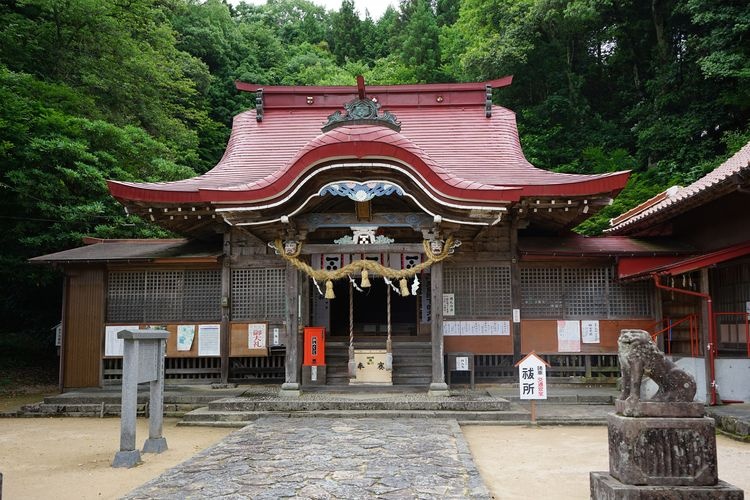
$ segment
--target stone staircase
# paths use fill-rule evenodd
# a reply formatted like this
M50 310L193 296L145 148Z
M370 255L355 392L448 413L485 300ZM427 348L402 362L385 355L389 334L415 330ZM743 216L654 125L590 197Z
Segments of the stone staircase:
M272 416L292 418L313 417L344 418L449 418L464 422L477 422L528 421L528 412L513 408L507 399L494 397L483 391L460 391L449 397L431 397L424 390L420 392L395 393L391 392L318 392L304 393L299 397L292 398L265 394L254 394L250 391L242 397L224 399L211 402L207 407L188 412L178 425L189 426L241 427L259 418Z
M432 347L430 341L402 341L394 340L392 344L393 360L393 384L400 386L416 386L427 387L432 381ZM328 341L326 345L326 353L327 375L326 382L328 386L348 386L349 382L348 369L348 342L340 341ZM385 349L386 340L382 339L355 339L355 349Z
M81 391L68 393L45 397L40 403L25 405L13 415L6 416L27 417L73 416L78 417L119 417L121 409L121 390L108 390ZM240 394L244 390L194 390L182 388L178 392L168 389L164 393L164 416L169 417L181 417L189 412L206 406L212 401ZM139 387L137 402L137 416L148 416L148 405L149 397L148 390Z

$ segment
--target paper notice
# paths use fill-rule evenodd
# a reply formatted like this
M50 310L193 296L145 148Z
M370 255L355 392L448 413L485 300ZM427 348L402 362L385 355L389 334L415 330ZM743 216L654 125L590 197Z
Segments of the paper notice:
M576 320L574 321L557 321L558 351L561 352L581 352L580 322Z
M195 335L195 325L178 325L177 330L177 351L190 351L192 347Z
M199 325L198 330L198 356L220 356L220 324L209 324L207 325Z

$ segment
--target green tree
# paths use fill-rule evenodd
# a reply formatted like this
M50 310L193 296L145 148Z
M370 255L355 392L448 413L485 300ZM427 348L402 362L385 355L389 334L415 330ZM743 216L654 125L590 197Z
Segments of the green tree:
M436 17L429 0L416 0L411 4L402 3L404 7L408 6L408 11L411 11L407 18L404 26L403 39L401 47L401 57L404 63L412 68L418 80L422 82L428 82L441 79L439 71L440 63L439 30Z
M47 80L65 83L91 96L99 109L109 121L118 124L136 124L155 136L170 142L183 154L182 161L193 162L197 160L198 132L205 126L210 127L200 94L196 88L196 81L209 79L207 68L194 58L176 48L174 32L168 20L170 4L143 0L135 0L125 3L114 0L26 0L0 5L0 59L11 69L26 72Z
M241 3L236 9L236 17L244 23L253 24L260 22L268 28L286 45L296 45L307 43L314 45L326 41L326 36L330 26L330 17L323 8L308 0L268 0L266 4L258 6Z
M0 331L22 331L30 329L46 332L59 316L58 298L47 303L38 301L57 278L50 269L28 265L27 258L80 245L82 236L125 237L146 237L165 236L165 232L136 217L128 217L108 192L105 179L164 181L194 176L195 171L179 163L180 154L169 145L154 138L143 129L132 125L118 126L98 118L94 99L64 84L42 82L31 75L10 71L0 65L0 159L0 188L3 192L0 202L0 271L3 287L0 312L6 320ZM60 288L57 284L53 288L57 296Z
M332 14L331 29L329 36L329 46L336 59L337 64L343 64L347 61L356 61L362 59L365 53L364 49L361 22L357 13L354 8L354 4L352 0L342 0L340 8L338 12Z

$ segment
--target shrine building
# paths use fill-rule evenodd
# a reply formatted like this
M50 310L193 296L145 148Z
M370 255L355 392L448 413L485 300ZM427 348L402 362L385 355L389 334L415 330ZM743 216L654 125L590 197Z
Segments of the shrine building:
M550 172L532 166L522 154L514 112L492 103L493 90L511 84L511 77L479 83L367 86L360 76L356 86L326 87L263 86L237 82L238 91L255 93L256 108L236 115L225 154L212 170L194 178L172 182L146 183L109 181L110 192L128 211L183 237L169 240L87 240L84 246L31 260L58 265L65 273L61 355L61 387L93 387L120 382L122 363L116 332L126 327L163 326L170 332L166 364L167 382L191 383L266 381L292 392L314 385L388 384L420 387L438 394L446 390L445 375L452 356L471 357L477 381L514 377L514 363L533 350L551 364L548 375L566 380L609 381L618 376L616 338L622 328L651 329L660 318L652 280L620 282L616 264L622 257L677 257L690 254L694 247L624 236L585 239L570 230L611 202L627 183L628 172L583 175Z

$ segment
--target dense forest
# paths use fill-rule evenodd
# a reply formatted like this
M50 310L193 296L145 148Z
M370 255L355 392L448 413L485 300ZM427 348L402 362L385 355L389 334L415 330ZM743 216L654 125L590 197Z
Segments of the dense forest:
M496 103L516 111L522 143L528 160L540 167L565 172L589 173L633 169L631 183L615 203L577 230L586 234L598 234L610 218L673 184L684 184L696 179L750 139L750 3L743 0L405 0L376 20L356 12L351 0L344 0L338 11L327 11L306 0L269 0L267 5L229 4L220 0L0 0L0 267L2 286L0 335L37 333L47 339L60 314L60 278L55 272L27 264L26 258L80 245L82 237L163 237L165 232L123 212L106 190L105 179L160 181L185 178L210 169L223 153L233 115L254 105L252 97L234 90L234 80L263 84L353 84L358 73L370 84L475 81L514 74L513 86L495 92Z

